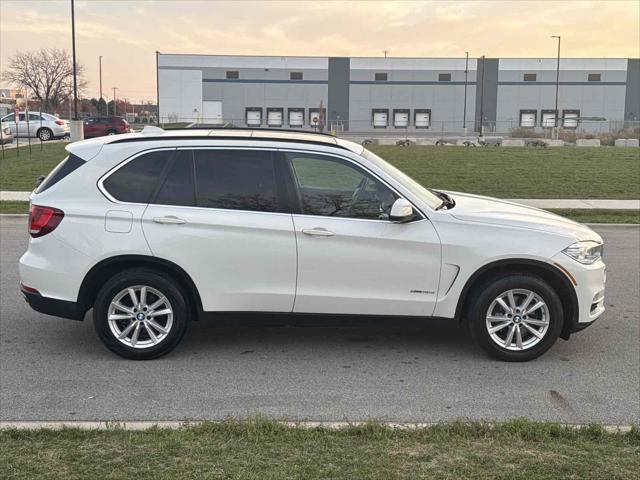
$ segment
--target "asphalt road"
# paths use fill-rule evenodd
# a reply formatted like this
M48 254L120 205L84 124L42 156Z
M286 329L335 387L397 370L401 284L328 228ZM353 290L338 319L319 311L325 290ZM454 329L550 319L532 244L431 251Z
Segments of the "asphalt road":
M136 362L119 359L100 344L88 319L81 323L45 316L30 310L17 290L17 260L27 245L25 218L0 218L0 420L163 420L210 419L261 414L277 419L334 421L375 419L382 421L428 422L465 418L496 420L525 416L535 419L577 423L597 421L609 424L627 424L640 422L640 349L639 338L640 228L598 227L606 242L606 260L608 265L607 312L599 322L565 342L561 340L539 360L522 364L501 363L487 358L456 325L442 321L391 322L345 327L222 327L209 323L194 323L182 344L170 355L154 361Z

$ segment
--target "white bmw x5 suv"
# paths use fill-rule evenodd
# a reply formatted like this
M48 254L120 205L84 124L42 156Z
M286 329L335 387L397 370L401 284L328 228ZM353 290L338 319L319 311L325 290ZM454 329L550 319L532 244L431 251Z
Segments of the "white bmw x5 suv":
M467 324L475 341L492 356L507 361L526 361L540 356L558 340L592 324L604 311L605 266L602 260L602 237L585 226L544 211L496 199L460 193L438 191L425 188L360 145L326 135L299 132L233 129L168 131L149 126L142 132L69 144L67 157L30 196L29 248L20 260L21 291L33 309L47 314L81 320L91 308L97 333L109 350L129 359L151 359L169 352L181 341L189 323L214 313L251 312L294 314L437 317Z

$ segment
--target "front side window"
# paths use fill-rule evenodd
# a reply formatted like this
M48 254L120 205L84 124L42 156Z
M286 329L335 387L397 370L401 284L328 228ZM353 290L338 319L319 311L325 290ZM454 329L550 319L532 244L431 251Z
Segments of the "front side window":
M222 150L194 150L194 160L196 176L196 199L198 207L267 212L275 212L280 211L276 190L274 163L271 153L267 151L251 150Z
M162 150L147 153L135 158L114 172L103 181L103 187L112 197L122 202L139 203L148 204L152 194L157 184L161 174L166 164L170 159L175 150Z
M297 187L302 213L309 215L349 218L383 220L388 220L392 204L398 198L396 194L381 182L363 170L346 161L321 155L301 153L286 153L291 165Z

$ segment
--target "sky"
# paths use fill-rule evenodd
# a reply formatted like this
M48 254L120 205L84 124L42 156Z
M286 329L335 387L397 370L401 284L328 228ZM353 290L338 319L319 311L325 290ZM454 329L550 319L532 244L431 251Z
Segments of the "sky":
M556 57L556 41L551 35L562 35L562 57L640 57L640 0L583 1L579 0L497 1L266 1L75 0L77 61L85 66L88 83L85 96L99 96L98 57L103 56L103 93L111 98L116 86L118 98L127 98L132 102L155 100L155 52L244 55L381 56L385 49L394 57L464 57L466 51L473 57ZM71 50L70 0L0 0L0 72L15 52L55 47Z

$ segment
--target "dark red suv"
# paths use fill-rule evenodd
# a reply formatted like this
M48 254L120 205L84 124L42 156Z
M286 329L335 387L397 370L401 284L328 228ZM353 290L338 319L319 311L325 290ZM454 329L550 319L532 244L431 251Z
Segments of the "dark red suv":
M89 117L84 120L84 137L88 138L126 133L131 131L129 123L121 117L115 116L111 116L107 117Z

